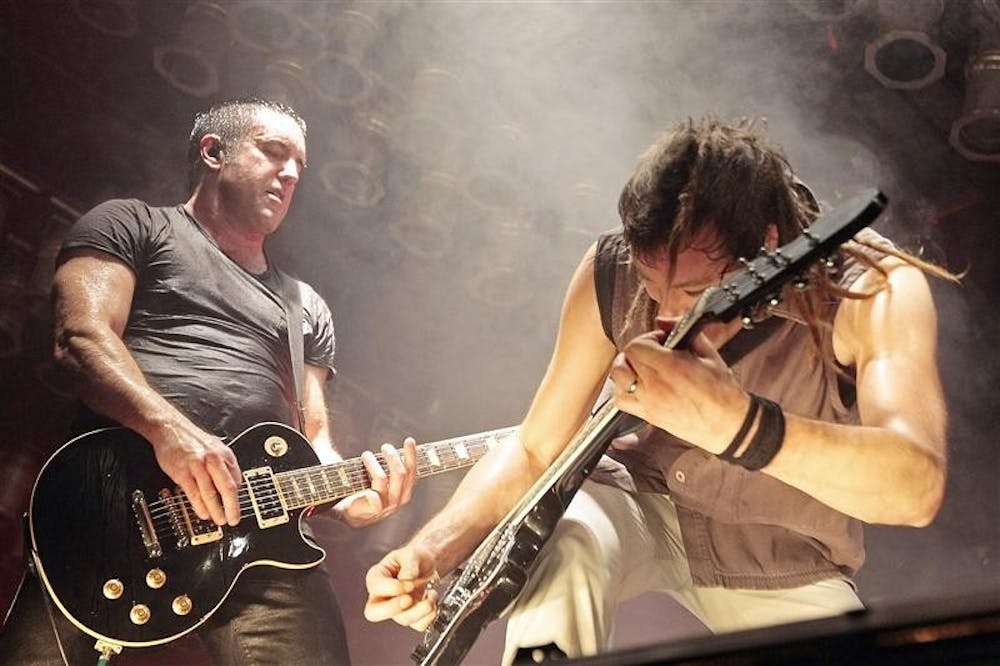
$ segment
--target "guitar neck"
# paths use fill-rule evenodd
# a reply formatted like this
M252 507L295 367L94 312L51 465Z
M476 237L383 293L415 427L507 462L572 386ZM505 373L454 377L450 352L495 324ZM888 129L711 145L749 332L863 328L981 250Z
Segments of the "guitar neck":
M302 468L275 474L276 482L289 510L326 504L371 487L371 479L360 456L330 464ZM416 476L423 477L471 466L505 438L513 435L517 427L508 427L424 444L417 447ZM389 470L385 454L378 453L374 456L383 470Z

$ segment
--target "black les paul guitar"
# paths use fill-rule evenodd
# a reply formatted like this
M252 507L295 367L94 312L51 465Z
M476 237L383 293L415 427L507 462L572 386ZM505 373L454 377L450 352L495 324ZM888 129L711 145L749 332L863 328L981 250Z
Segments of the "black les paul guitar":
M198 519L185 496L159 468L150 444L126 428L107 428L87 433L66 443L45 463L33 488L28 518L32 554L36 570L56 606L79 629L105 643L123 647L153 646L179 638L207 620L223 603L242 571L257 564L294 569L313 567L323 560L326 552L303 539L299 526L306 509L335 501L371 486L361 458L321 466L308 441L295 430L279 423L260 423L246 430L230 444L245 478L239 490L241 520L234 528ZM418 446L418 477L469 466L514 430L508 428Z
M610 399L599 407L566 449L482 543L442 590L436 618L411 656L422 665L459 664L487 624L503 613L521 592L537 556L569 503L613 439L642 424L639 419L618 410ZM726 322L751 310L763 301L779 298L782 287L790 281L804 288L810 265L830 253L881 214L886 198L874 189L850 199L815 222L803 235L778 249L748 262L743 270L719 287L707 290L692 309L676 324L664 344L669 348L684 348L703 325L714 320Z

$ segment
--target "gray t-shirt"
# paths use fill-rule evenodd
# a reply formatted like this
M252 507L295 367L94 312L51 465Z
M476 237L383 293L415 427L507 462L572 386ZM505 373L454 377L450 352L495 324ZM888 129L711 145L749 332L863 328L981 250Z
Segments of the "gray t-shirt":
M70 229L58 261L62 262L70 249L89 248L113 255L129 266L137 277L130 315L123 337L150 385L199 426L221 437L232 437L261 420L294 424L292 405L295 393L287 335L286 316L279 285L287 278L272 266L265 275L253 275L228 258L182 206L152 207L136 199L107 201L88 212ZM307 285L300 282L303 310L304 362L334 371L333 361L335 342L331 312L321 297Z

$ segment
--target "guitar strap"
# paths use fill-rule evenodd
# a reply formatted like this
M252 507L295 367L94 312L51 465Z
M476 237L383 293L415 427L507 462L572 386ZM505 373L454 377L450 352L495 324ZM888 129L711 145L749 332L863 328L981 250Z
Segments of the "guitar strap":
M718 350L721 357L727 366L731 366L763 342L776 330L788 320L780 316L772 315L762 321L755 322L752 328L741 330Z
M303 386L304 360L302 326L303 318L303 312L300 287L298 280L280 272L283 301L285 308L288 338L294 385L294 410L300 432L305 432L305 420L304 405L302 400Z

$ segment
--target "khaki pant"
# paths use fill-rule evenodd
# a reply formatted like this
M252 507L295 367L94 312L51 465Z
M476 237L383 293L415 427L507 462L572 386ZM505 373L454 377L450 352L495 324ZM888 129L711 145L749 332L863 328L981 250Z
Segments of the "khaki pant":
M609 648L616 610L621 603L648 591L667 592L714 632L725 632L826 617L864 608L851 582L839 577L800 587L777 590L757 590L696 587L691 580L674 505L666 495L628 492L617 488L587 481L576 495L539 558L535 570L516 603L508 620L504 664L510 664L518 648L555 644L571 657L597 654Z

